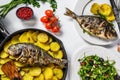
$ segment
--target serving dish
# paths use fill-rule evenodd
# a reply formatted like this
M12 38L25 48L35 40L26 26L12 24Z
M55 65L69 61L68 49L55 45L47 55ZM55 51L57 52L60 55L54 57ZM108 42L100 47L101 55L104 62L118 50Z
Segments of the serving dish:
M115 65L114 66L116 69L119 75L120 75L120 66L119 68L120 64L119 62L120 58L117 54L116 52L115 54L115 52L105 48L97 46L88 46L90 47L85 47L81 49L81 48L76 51L74 56L72 57L71 62L71 68L72 68L70 72L71 73L70 76L71 78L69 79L74 80L72 79L77 80L82 80L78 74L78 72L80 68L80 64L78 60L79 59L83 58L85 56L96 55L104 59L104 60L108 60L107 59L111 61L115 61Z
M83 39L89 43L97 45L108 45L113 44L118 41L119 37L119 31L118 26L115 20L114 22L113 22L115 30L116 30L118 37L117 39L113 40L103 40L92 36L87 34L88 33L84 33L82 29L81 29L79 25L75 20L74 23L76 29L78 33ZM93 3L97 3L101 4L105 3L110 4L109 0L99 1L101 0L82 0L80 1L78 0L76 5L74 9L74 12L78 15L93 15L90 11L91 6Z
M35 29L31 28L28 28L30 29L22 29L15 32L6 37L2 42L0 48L0 53L4 48L5 44L10 41L13 37L13 36L24 33L24 32L31 31L38 31L44 33L45 33L49 36L55 40L53 41L57 41L60 45L60 47L64 54L63 55L63 59L66 59L67 61L67 55L62 42L58 39L49 33L45 31L38 29L33 28ZM64 72L62 79L60 80L65 80L66 78L68 66L68 65L67 63L65 68L63 68L63 74Z

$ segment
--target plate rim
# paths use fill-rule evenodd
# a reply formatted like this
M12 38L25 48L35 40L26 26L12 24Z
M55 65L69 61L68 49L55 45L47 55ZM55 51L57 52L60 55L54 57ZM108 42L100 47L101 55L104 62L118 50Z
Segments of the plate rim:
M100 40L99 38L91 36L89 35L80 31L83 31L82 28L79 26L78 22L74 20L73 19L74 26L78 34L85 41L88 43L93 44L93 45L100 45L101 46L111 45L117 43L119 41L120 35L119 35L118 25L115 20L115 25L117 25L115 29L117 33L118 36L115 40L109 40L108 42L107 40L104 41L104 40L102 40L102 39ZM81 6L82 8L81 9L82 9L82 11L81 12L79 12L79 14L78 14L78 9L77 9L78 7L77 6L80 6L80 1L78 0L77 1L75 6L73 10L73 12L75 12L77 15L82 15L84 7L86 6L87 2L88 4L91 3L91 1L93 1L93 0L87 0L87 1L86 0L81 0L81 2L84 1L84 6L83 7ZM92 39L92 40L97 40L98 39L98 42L94 42L86 39ZM83 37L86 36L87 38ZM94 38L92 39L92 37ZM86 1L86 4L85 1ZM103 43L102 42L103 41ZM82 5L83 5L83 4ZM88 35L88 36L87 35ZM89 36L89 37L88 37Z
M71 80L72 80L73 76L72 76L74 72L72 73L71 71L75 71L73 69L75 69L76 67L71 67L74 66L73 63L79 63L74 61L75 61L78 59L78 56L79 56L79 58L82 58L84 54L84 53L81 52L84 52L85 49L87 52L88 50L92 50L95 51L95 52L98 51L99 49L101 49L105 51L108 53L114 52L114 50L110 50L104 47L101 47L101 46L86 46L82 48L79 48L75 51L75 53L71 59L71 63L70 64L71 65L70 69L72 70L70 71L72 74L70 74ZM120 56L117 54L117 52L114 53L114 54L112 53L113 56L115 54L115 56L120 60ZM118 72L120 76L120 67ZM77 76L79 76L79 79L81 80L80 76L78 75ZM107 56L105 55L105 58L107 58ZM78 56L75 55L79 54ZM97 50L94 50L94 49L97 49ZM96 54L99 54L99 53L96 53ZM117 64L118 62L116 62ZM74 75L76 75L74 74ZM103 53L103 52L102 52ZM80 54L79 54L80 53ZM94 55L94 54L93 54ZM103 54L104 55L104 54ZM89 56L89 55L88 56ZM110 59L111 60L111 59ZM114 59L115 60L115 59ZM119 64L120 65L120 64ZM118 69L118 68L117 68Z

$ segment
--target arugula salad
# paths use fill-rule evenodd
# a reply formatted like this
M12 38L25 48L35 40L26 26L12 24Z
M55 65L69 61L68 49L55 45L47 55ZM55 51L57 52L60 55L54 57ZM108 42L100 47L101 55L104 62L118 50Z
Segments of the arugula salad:
M120 80L120 78L114 66L115 62L116 61L105 60L102 58L96 55L93 55L89 56L85 56L81 59L77 60L80 62L80 68L78 72L79 76L83 79L81 80Z

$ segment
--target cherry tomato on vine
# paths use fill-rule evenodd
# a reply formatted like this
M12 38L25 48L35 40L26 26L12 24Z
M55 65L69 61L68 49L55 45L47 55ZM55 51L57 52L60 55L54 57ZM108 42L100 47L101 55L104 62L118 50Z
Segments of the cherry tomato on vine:
M50 18L50 21L53 22L53 23L58 21L57 17L54 16Z
M46 16L42 16L44 17L41 17L40 21L41 19L41 22L45 23L49 22L49 18Z
M51 17L53 16L53 11L51 10L46 10L45 12L46 16Z
M56 26L55 25L52 29L52 32L56 33L60 31L60 27Z
M52 24L53 23L49 22L45 24L46 29L52 29Z

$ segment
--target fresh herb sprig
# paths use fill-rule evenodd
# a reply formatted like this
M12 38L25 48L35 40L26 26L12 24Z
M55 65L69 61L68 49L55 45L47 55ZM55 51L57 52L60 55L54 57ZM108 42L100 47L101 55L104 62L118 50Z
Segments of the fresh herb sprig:
M7 4L1 5L0 8L0 18L5 18L5 17L9 12L11 10L17 6L21 4L26 4L33 5L35 7L39 8L40 6L39 1L43 2L47 2L50 3L50 4L53 9L54 12L57 8L57 2L54 0L11 0L11 2Z

